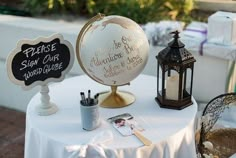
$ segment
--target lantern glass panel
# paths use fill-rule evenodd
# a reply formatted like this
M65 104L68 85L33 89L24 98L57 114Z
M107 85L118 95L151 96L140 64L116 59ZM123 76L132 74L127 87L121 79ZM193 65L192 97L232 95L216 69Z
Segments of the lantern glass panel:
M163 81L162 77L163 79L162 74L163 72L161 67L159 67L159 84L158 82L159 87L158 85L159 89L158 91L161 96L162 96L162 85L166 83L163 83ZM165 88L165 87L164 86L164 88Z
M171 69L171 70L166 71L165 76L166 74L166 82L165 86L166 92L166 99L171 100L178 100L179 92L179 73L175 70Z
M185 90L190 94L191 80L191 76L192 70L190 68L187 68L186 72L185 70L186 82Z

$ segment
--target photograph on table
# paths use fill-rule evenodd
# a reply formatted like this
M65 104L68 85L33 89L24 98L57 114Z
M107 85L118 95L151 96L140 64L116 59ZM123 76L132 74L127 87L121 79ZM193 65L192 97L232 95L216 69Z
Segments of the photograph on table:
M123 136L128 136L133 135L135 130L140 131L144 131L144 129L134 118L131 114L127 113L122 113L124 114L117 115L113 117L107 119L112 125L115 129L119 131Z

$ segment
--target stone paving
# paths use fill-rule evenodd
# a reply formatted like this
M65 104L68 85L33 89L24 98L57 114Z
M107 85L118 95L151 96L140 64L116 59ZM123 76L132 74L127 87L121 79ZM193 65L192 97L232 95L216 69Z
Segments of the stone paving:
M0 106L0 158L23 158L24 156L24 150L25 132L25 114L26 113L13 110Z

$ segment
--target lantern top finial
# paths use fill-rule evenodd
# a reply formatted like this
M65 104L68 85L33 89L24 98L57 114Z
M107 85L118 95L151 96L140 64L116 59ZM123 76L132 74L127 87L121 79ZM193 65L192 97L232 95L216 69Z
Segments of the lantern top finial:
M174 39L178 39L179 37L179 31L177 30L170 33L175 35L174 36L173 35Z
M180 36L179 35L179 31L177 30L172 32L169 34L174 34L173 37L174 38L172 41L168 43L168 47L167 47L161 51L159 53L157 56L158 61L162 64L162 63L169 64L177 64L177 65L181 64L185 64L193 62L195 62L195 60L191 53L184 48L185 45L179 40Z
M169 34L174 34L173 38L175 39L173 41L169 43L169 46L173 48L181 48L185 46L179 39L180 38L179 33L179 31L177 30L172 32Z

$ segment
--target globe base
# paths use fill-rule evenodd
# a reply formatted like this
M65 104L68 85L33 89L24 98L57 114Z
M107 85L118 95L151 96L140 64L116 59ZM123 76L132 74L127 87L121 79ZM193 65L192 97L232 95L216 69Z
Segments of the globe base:
M104 92L100 93L99 96L99 103L101 107L108 108L118 108L125 107L131 104L135 101L135 97L132 93L124 91L117 91L117 86L111 86L112 91Z

